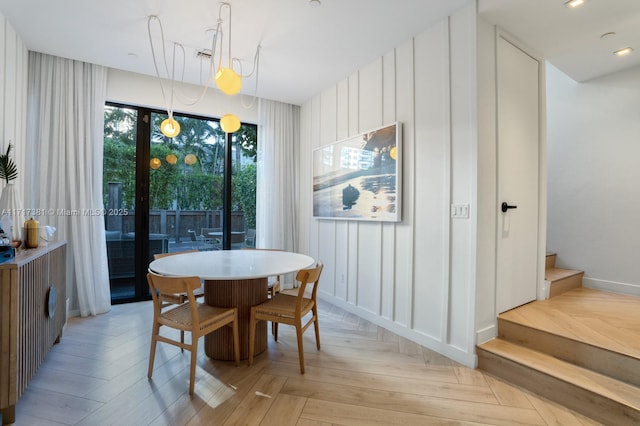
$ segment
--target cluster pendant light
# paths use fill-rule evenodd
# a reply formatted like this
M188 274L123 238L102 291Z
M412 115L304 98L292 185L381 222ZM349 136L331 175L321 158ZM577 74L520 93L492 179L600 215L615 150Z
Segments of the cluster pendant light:
M250 105L242 105L250 109L256 98L258 85L257 83L260 46L258 46L254 57L253 70L248 75L242 75L235 71L233 67L234 63L241 63L238 59L231 57L231 7L229 3L221 2L219 8L219 15L216 28L213 32L212 41L209 58L209 66L210 72L207 77L207 82L203 83L204 89L198 99L188 99L182 102L188 105L193 105L204 97L209 86L213 82L220 91L226 95L233 96L241 92L243 79L256 75L255 92ZM160 129L163 135L170 138L176 137L180 132L180 125L173 117L173 105L174 95L179 96L175 89L176 50L182 52L183 65L186 56L184 47L179 43L173 43L173 58L171 71L169 71L169 62L166 57L164 33L159 17L153 15L148 17L148 27L149 39L157 77L160 82L161 90L167 109L168 118L162 122ZM162 44L163 69L165 76L171 83L170 88L165 89L154 47L151 26L154 21L158 22ZM225 133L235 133L240 127L240 119L234 114L224 114L220 120L220 126ZM222 47L219 41L226 37L228 58L227 63L223 67L222 60ZM223 37L223 23L226 21L222 19L223 8L228 10L228 21L226 33Z
M185 157L184 161L186 165L194 165L197 161L197 157L193 154L187 154Z
M150 158L149 166L151 169L156 170L160 169L162 165L162 160L156 157ZM187 154L184 158L184 163L188 166L192 166L197 163L197 158L195 154ZM168 154L165 158L166 163L172 166L176 165L178 161L178 157L174 154Z
M241 123L239 119L236 115L232 114L226 114L221 117L220 122L220 126L225 133L233 133L237 131L241 127Z
M242 79L233 69L229 68L221 68L216 72L215 79L215 83L218 88L224 93L228 95L235 95L239 93L242 87Z
M177 163L177 159L176 155L172 154L168 154L165 158L166 162L169 164L174 165Z
M156 170L160 168L161 166L161 160L158 158L152 158L150 161L150 168Z
M229 9L228 44L228 63L227 67L220 67L216 73L214 79L215 83L219 90L229 96L233 96L239 93L242 87L242 77L232 69L233 61L231 54L231 6L227 3L221 3L219 11L220 16L222 9L225 5ZM220 120L220 126L225 133L233 133L239 130L241 124L239 118L233 114L224 114Z
M166 137L173 138L179 134L180 130L180 126L178 122L172 117L171 113L168 118L163 121L160 126L160 130Z

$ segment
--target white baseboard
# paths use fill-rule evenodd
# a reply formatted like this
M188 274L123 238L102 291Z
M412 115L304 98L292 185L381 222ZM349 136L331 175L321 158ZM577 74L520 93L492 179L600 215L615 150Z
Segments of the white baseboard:
M318 292L318 296L323 300L356 315L377 325L393 332L405 338L445 356L468 367L473 368L477 367L477 357L475 353L469 353L462 350L451 345L448 345L432 337L411 329L406 326L382 317L372 312L326 294Z
M476 342L478 345L486 342L493 339L497 336L497 323L477 331L476 334Z
M634 284L624 283L602 280L591 278L584 277L582 281L583 287L623 294L626 294L636 296L640 296L640 285Z

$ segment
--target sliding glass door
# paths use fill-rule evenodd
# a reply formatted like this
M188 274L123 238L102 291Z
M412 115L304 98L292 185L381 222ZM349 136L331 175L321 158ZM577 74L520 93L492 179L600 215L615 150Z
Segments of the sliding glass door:
M109 271L113 303L149 299L145 275L149 264L156 254L173 253L188 250L205 250L236 249L252 245L255 233L256 127L252 125L243 125L240 130L230 137L221 131L217 120L200 117L174 115L181 127L181 133L174 138L166 138L159 130L160 123L166 118L166 113L137 107L108 104L105 113L104 164L103 172L105 205L108 214L105 219ZM228 195L230 210L226 216L223 206ZM230 179L225 179L225 173L229 174Z

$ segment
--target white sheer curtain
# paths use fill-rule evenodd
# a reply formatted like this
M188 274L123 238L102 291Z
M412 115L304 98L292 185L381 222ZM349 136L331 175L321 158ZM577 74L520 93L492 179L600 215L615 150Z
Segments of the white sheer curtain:
M57 238L68 240L67 257L67 280L75 285L68 297L72 297L75 289L80 316L94 315L110 311L110 293L105 238L102 193L102 174L104 111L107 70L103 67L38 53L30 52L29 59L27 152L28 156L25 185L27 197L25 206L44 210L39 218L41 226L50 225L57 228Z
M257 225L256 246L262 248L275 248L290 251L298 251L298 208L297 167L296 155L299 141L299 107L288 104L260 99L259 108L258 132L257 206L256 211L256 221Z

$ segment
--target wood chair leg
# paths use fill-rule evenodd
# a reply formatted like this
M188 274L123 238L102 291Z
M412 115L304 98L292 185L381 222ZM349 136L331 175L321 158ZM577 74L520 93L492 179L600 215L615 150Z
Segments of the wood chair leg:
M305 373L304 362L303 337L303 330L301 324L296 324L295 328L296 328L297 341L298 347L299 357L301 375Z
M253 362L255 343L256 316L254 308L251 308L250 315L250 322L249 345L249 352L248 365L251 366Z
M155 356L156 345L157 341L156 342L155 337L152 337L152 338L149 361L148 369L148 373L147 375L150 380L151 378L153 373L153 369Z
M150 353L148 369L148 378L150 379L152 376L156 349L157 341L156 337L158 336L159 332L159 326L156 322L153 327L152 332L152 336L150 348Z
M181 330L180 333L180 342L183 343L184 343L184 330ZM181 352L182 351L185 349L181 348Z
M190 370L189 392L190 396L194 394L195 380L195 371L196 369L197 357L198 339L192 336L191 349Z
M234 351L236 366L239 366L240 360L240 347L238 327L238 315L237 310L235 310L234 315L234 320L232 325L233 329L233 333Z
M277 342L278 338L278 327L279 323L274 321L272 325L273 331L274 340Z
M319 325L318 320L317 309L315 306L312 311L313 311L314 328L315 332L316 342L317 349L320 350L320 344Z

